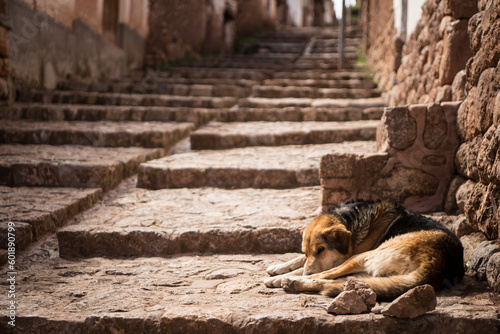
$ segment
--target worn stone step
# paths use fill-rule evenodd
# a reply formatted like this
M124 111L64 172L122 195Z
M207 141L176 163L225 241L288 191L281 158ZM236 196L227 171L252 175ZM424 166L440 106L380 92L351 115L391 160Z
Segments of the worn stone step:
M76 215L90 208L102 198L102 190L98 188L89 189L59 188L21 187L14 188L10 187L0 186L0 249L7 249L8 244L7 235L9 226L14 227L16 251L22 251L46 233L53 232L58 228L64 225ZM4 264L0 260L0 265Z
M311 53L313 54L318 53L330 53L335 54L339 52L339 47L340 46L337 45L333 46L315 46L311 49ZM344 52L353 53L359 52L360 46L359 48L359 43L355 45L348 45L344 46Z
M15 187L26 186L59 187L92 188L99 187L106 191L114 187L124 178L137 172L139 164L147 160L156 159L165 155L165 149L128 148L106 148L83 146L18 145L12 144L10 145L0 145L0 185Z
M163 94L179 96L223 97L227 96L242 97L248 95L251 90L247 87L221 82L214 84L208 84L196 83L192 84L180 83L165 83L158 79L154 82L118 82L112 83L104 82L92 83L94 82L83 83L67 82L58 84L58 89L80 91L89 91L105 93L144 94Z
M240 99L238 103L240 107L259 108L268 108L297 107L310 107L333 108L362 108L381 107L385 105L385 102L383 98L379 97L360 99L322 99L300 98L272 98L250 97L248 98Z
M159 77L176 78L199 79L197 78L210 79L238 79L259 81L271 77L272 71L260 69L258 70L254 69L252 70L244 69L226 69L222 71L216 68L188 67L176 67L167 72L158 74Z
M224 108L220 109L206 108L191 108L183 107L179 108L167 107L159 107L153 106L149 107L139 106L117 106L95 105L59 104L52 104L30 103L28 104L18 103L8 106L0 107L0 119L15 120L27 119L28 120L51 121L129 121L160 122L187 122L195 124L196 127L207 123L215 117L218 112L225 112Z
M297 43L289 42L280 42L258 41L245 45L238 50L242 54L270 53L293 53L297 54L301 53L304 48L304 42Z
M125 334L148 333L265 333L269 334L288 333L368 333L423 332L431 334L448 333L499 333L498 296L488 291L483 284L466 277L460 285L437 293L437 305L435 310L415 319L400 319L371 312L357 315L333 315L325 312L332 299L318 294L288 294L279 289L267 289L262 282L268 277L264 269L271 264L292 259L297 253L288 253L282 255L271 254L157 257L150 258L124 259L93 258L76 261L55 257L25 265L18 273L16 278L20 283L15 299L20 306L16 311L16 328L8 325L9 319L4 313L0 319L0 332L5 333L120 333ZM0 304L3 310L7 309L9 298L1 298ZM50 248L52 244L48 240L44 246Z
M262 121L267 122L272 122L291 121L295 122L308 121L319 121L323 122L342 121L376 120L380 120L382 116L384 107L358 108L353 107L345 108L295 107L290 107L266 108L251 108L241 107L222 110L217 112L216 120L220 122L244 122L251 121L258 122Z
M153 189L193 187L250 188L271 188L280 189L319 185L319 162L323 155L334 152L374 152L376 148L375 142L362 142L358 141L332 144L272 147L252 147L224 150L193 151L166 157L141 164L138 177L138 187Z
M238 147L257 146L307 145L312 144L338 143L348 141L376 140L376 131L379 121L353 121L349 122L259 122L225 123L213 122L190 134L191 148L195 150L206 149L225 149Z
M309 187L282 190L266 189L243 189L229 190L216 188L166 189L154 191L136 188L134 180L129 180L118 188L99 205L82 214L71 224L57 233L60 257L68 258L103 256L110 257L147 256L164 256L185 253L265 253L299 251L301 242L300 230L313 218L320 199L320 187Z
M277 71L271 76L275 79L284 79L307 80L315 80L319 79L326 80L350 80L355 79L364 80L368 78L367 74L363 72L354 70L346 71L338 72L340 71L326 71L312 70L308 71L298 70L292 71Z
M342 88L365 89L372 89L376 88L376 84L372 81L365 78L361 79L329 79L331 80L323 79L268 79L264 80L263 85L270 86L275 86L288 87L292 86L296 87L327 88Z
M142 78L137 79L126 77L118 79L103 81L88 81L69 80L58 82L58 89L64 90L89 91L105 91L113 92L114 89L125 89L131 92L150 92L158 88L158 86L177 85L209 85L213 86L224 85L232 85L242 88L251 86L259 83L261 81L242 79L220 78L176 78L164 77L161 72L147 72Z
M260 85L252 87L252 97L275 98L292 98L329 99L342 99L347 98L351 99L368 98L380 96L380 91L375 88L370 89L362 88L321 88L311 87L289 86L285 87L277 86Z
M0 123L0 143L7 144L36 144L59 145L78 145L104 147L141 147L170 149L179 141L188 136L195 127L192 123L139 122L113 122L109 121L93 122L74 121L70 122L64 121L28 121L24 120L14 121L5 120Z
M185 107L198 108L224 108L229 107L235 104L237 98L231 97L202 97L180 96L153 94L131 94L107 93L64 91L33 90L22 90L18 96L18 102L53 103L76 104L112 105L141 106Z

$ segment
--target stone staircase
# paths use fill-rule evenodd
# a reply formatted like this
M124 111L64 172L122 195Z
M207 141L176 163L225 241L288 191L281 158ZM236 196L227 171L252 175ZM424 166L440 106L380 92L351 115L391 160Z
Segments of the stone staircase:
M17 250L28 249L16 254L17 308L15 329L7 324L10 319L2 314L0 328L4 333L202 333L367 332L495 332L499 326L496 302L479 282L467 278L464 284L439 294L437 310L416 320L395 319L374 313L348 316L332 316L324 311L329 299L320 295L293 295L263 286L266 266L293 258L300 250L301 230L318 212L323 202L319 171L323 156L377 155L376 129L383 112L384 102L373 83L357 68L337 72L336 31L325 29L292 30L268 34L232 57L183 64L163 73L137 72L120 80L92 83L73 81L62 82L56 91L21 90L17 104L0 108L0 208L2 233L8 229L7 221L15 222ZM348 62L353 65L360 36L351 31L347 40ZM1 254L4 264L8 258L5 249ZM7 310L6 300L0 301L1 308Z

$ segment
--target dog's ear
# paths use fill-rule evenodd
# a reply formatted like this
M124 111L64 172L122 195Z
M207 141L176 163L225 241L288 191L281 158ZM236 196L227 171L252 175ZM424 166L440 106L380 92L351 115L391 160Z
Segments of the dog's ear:
M327 241L329 247L336 249L339 253L343 254L347 254L349 250L350 243L351 237L351 232L347 231L335 230L330 230L323 235Z

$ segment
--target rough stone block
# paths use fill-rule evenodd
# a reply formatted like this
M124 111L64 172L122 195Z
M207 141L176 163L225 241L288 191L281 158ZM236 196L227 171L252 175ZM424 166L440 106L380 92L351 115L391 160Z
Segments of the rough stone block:
M385 151L392 147L399 150L403 150L411 146L414 142L416 138L417 125L415 119L411 117L407 107L395 107L393 108L386 108L380 124L377 131L377 145L379 150Z
M476 232L464 236L460 238L460 240L464 248L464 262L468 269L469 267L470 269L470 262L473 254L475 250L476 250L480 243L481 243L488 240L487 239L482 232Z
M443 110L439 104L432 104L428 106L426 113L425 126L423 136L423 141L425 146L430 149L436 150L442 145L446 138L448 133L447 121Z
M487 269L488 263L493 255L494 254L500 252L500 244L497 239L497 241L484 241L480 243L473 253L470 261L470 265L469 269L476 279L481 280L486 280L487 274Z
M356 156L353 154L348 154L336 155L330 154L322 157L321 161L320 170L320 176L323 178L349 178L353 176L355 171L354 169Z
M444 0L444 14L453 16L456 20L457 19L471 18L474 14L478 12L478 0Z
M464 19L451 22L446 28L443 41L443 53L441 58L441 62L439 70L439 79L440 85L452 84L453 81L456 75L460 70L464 69L467 62L472 55L469 42L469 37L467 33L468 19Z
M437 299L433 287L427 284L415 287L399 297L391 303L384 307L382 314L386 316L393 316L399 318L415 318L435 309L437 305Z
M478 181L474 186L464 207L464 212L468 220L473 227L481 231L490 239L494 239L498 238L499 232L499 224L498 207L500 199L500 193L494 184L485 185Z
M489 285L495 292L500 293L500 252L497 252L491 256L488 262L486 270L486 278Z

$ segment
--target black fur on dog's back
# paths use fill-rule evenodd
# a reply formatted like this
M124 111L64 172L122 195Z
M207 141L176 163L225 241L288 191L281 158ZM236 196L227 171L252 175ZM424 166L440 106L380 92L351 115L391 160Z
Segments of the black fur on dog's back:
M353 235L353 244L360 243L370 230L370 223L375 220L382 210L382 215L388 215L392 221L379 240L372 249L374 249L384 242L396 236L408 233L420 231L441 231L446 233L447 237L443 239L436 246L443 257L444 261L442 270L433 277L430 276L431 284L436 288L450 287L460 282L464 275L463 252L463 247L457 236L440 223L433 219L409 211L403 207L395 203L379 201L358 201L356 202L349 202L329 210L329 214L340 216L345 226Z

